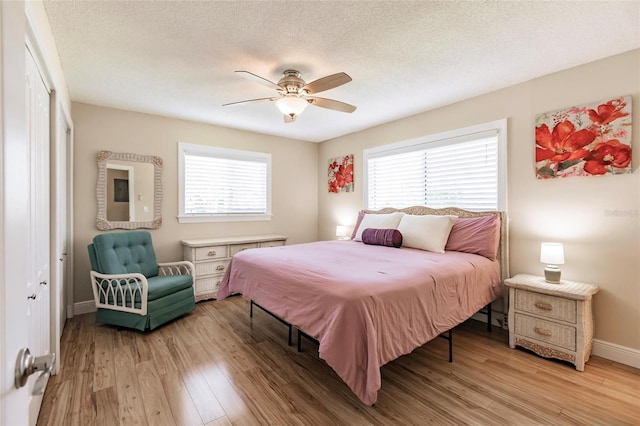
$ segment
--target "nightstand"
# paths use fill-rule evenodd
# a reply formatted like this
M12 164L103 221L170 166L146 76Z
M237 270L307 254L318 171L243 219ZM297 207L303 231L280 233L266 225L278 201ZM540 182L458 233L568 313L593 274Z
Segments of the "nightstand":
M508 319L510 348L520 346L530 350L543 357L560 359L573 363L578 371L583 371L585 362L589 359L591 353L593 333L592 297L600 289L593 285L563 280L558 284L547 283L543 277L521 274L505 280L505 284L509 289L509 306Z

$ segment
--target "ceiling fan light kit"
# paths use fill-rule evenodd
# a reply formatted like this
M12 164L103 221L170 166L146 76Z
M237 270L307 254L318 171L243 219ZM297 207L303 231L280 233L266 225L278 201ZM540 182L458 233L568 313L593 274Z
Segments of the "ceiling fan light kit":
M351 81L351 77L344 73L338 73L324 77L307 84L301 77L300 71L288 69L283 72L283 77L276 83L247 71L235 71L240 75L257 83L276 90L278 97L261 98L225 104L222 106L233 106L245 103L267 101L275 102L276 106L283 115L285 123L289 123L295 121L296 116L302 113L309 104L320 107L342 112L351 113L356 110L355 106L342 102L330 99L315 97L310 95L335 88Z
M307 100L303 98L296 95L286 95L278 99L275 102L276 107L285 115L292 116L296 116L302 113L305 109L308 104Z

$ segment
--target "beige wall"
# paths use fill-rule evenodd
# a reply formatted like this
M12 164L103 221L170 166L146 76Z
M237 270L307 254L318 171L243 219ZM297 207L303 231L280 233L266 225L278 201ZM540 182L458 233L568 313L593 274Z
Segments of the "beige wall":
M159 156L163 161L163 176L162 224L159 229L151 231L157 257L160 262L182 260L180 240L185 239L275 233L288 235L288 244L313 241L317 239L317 172L318 144L174 119L73 102L72 109L75 130L74 237L74 302L93 300L89 280L89 264L86 246L99 231L96 227L97 204L95 192L97 179L96 153L101 150ZM177 220L178 208L178 142L200 144L272 153L272 205L273 217L271 221L253 222L179 224Z
M353 225L358 210L363 207L363 149L504 118L508 118L508 213L510 220L510 266L512 275L519 273L542 274L543 266L538 262L540 242L550 240L565 243L566 263L563 267L563 278L597 284L601 290L594 298L595 338L640 350L640 208L639 159L635 160L633 174L610 176L578 177L550 180L537 180L534 175L534 120L535 114L623 95L632 95L634 105L632 143L637 158L640 148L640 49L550 75L505 89L322 143L319 150L318 175L319 239L333 239L337 223ZM326 186L326 164L327 158L354 153L355 193L328 194Z

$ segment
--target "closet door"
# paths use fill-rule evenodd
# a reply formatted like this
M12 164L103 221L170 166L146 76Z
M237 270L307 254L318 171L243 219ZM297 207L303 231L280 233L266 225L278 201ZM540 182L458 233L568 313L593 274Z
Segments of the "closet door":
M29 210L28 225L29 229L28 260L29 275L26 284L28 327L28 346L35 357L50 353L50 200L49 196L50 186L50 161L49 152L50 142L49 93L43 81L30 51L26 47L26 107L28 131L29 168ZM42 399L42 394L34 395L32 391L39 374L32 374L29 379L28 386L30 398L29 409L29 423L33 425L37 419Z

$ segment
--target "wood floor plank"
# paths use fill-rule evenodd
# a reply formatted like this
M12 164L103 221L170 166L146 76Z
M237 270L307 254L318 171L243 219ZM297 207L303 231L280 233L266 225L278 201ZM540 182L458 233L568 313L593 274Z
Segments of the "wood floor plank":
M365 406L327 364L319 358L317 344L303 338L303 353L287 345L287 327L257 308L249 319L249 302L241 297L199 303L193 313L148 333L97 325L93 314L78 316L68 321L62 339L60 374L51 378L44 397L38 425L128 425L132 424L223 425L433 425L453 424L486 425L640 425L640 370L593 356L582 373L570 365L543 358L524 350L508 348L506 331L497 328L489 334L482 324L470 321L454 329L454 363L448 363L448 343L438 338L381 368L382 385L375 407Z
M136 371L148 424L156 426L174 426L177 424L173 417L171 409L163 388L161 380L157 373L153 361L144 361L136 365Z
M171 336L166 342L169 351L173 359L182 375L182 379L186 386L197 409L204 423L214 420L224 415L225 413L199 370L199 365L192 358L180 339Z
M144 405L137 377L136 370L135 353L137 353L133 340L130 346L126 346L119 344L114 350L116 387L117 395L118 417L121 425L147 425Z
M158 332L159 333L151 333L149 337L149 341L151 348L151 355L154 363L160 376L164 375L170 372L176 372L178 369L168 349L162 333Z
M96 327L95 334L94 372L93 383L93 392L115 386L115 378L113 354L113 332L106 327Z
M228 420L226 416L224 416L206 424L205 426L232 426L232 423Z
M161 376L161 384L170 406L173 417L178 425L191 426L202 426L203 422L180 375L175 371L171 371Z
M69 410L66 416L71 418L67 424L71 426L82 426L95 423L96 413L96 404L93 392L93 380L94 374L90 372L77 372L71 381L72 386Z
M96 404L96 415L95 426L116 426L120 424L119 419L119 414L117 393L115 387L110 387L94 392Z
M224 361L220 363L214 360L203 344L199 344L190 346L191 354L193 358L201 367L201 371L204 377L226 414L226 417L235 425L257 425L261 423L252 412L250 408L244 402L241 394L236 387L231 384L228 379L226 374L221 371L225 366Z
M71 390L71 380L60 380L55 381L50 380L45 391L40 413L38 417L38 424L44 425L57 424L53 422L55 421L61 422L66 418Z

